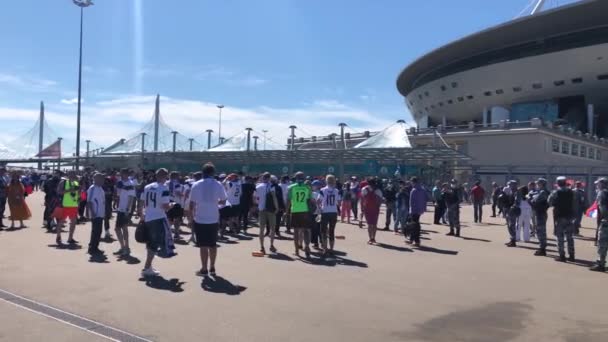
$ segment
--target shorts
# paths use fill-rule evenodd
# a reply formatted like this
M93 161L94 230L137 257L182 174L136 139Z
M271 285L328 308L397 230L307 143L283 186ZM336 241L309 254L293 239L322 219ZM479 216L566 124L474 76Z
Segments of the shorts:
M309 229L311 228L311 224L310 215L308 212L304 212L300 213L291 213L291 227L296 228L300 228Z
M184 215L184 211L181 205L179 204L174 204L172 207L172 208L167 211L167 217L169 220L182 219Z
M67 220L68 219L72 220L76 220L78 215L78 207L56 207L54 211L52 216L58 220L63 221Z
M237 206L226 206L220 209L220 218L224 220L232 218L236 216L238 216L239 212L237 211L239 210Z
M196 237L196 247L209 247L213 248L217 247L217 243L219 224L216 223L212 224L201 224L194 222L193 226L194 230L194 233Z
M156 252L162 247L164 246L165 232L165 225L167 225L167 220L163 218L146 222L145 221L146 239L146 245L147 249L151 251Z
M124 227L128 225L130 223L129 216L127 213L121 212L117 212L116 227Z

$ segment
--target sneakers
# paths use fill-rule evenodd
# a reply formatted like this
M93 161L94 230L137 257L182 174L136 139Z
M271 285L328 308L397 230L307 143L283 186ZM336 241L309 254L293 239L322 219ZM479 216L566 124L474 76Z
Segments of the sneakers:
M214 277L216 276L216 272L215 268L211 268L209 271L210 275Z
M573 262L577 261L576 260L574 255L570 255L568 258L568 261Z
M88 254L93 255L98 255L103 254L105 253L101 250L97 248L91 248L89 249L88 250Z
M445 235L447 236L454 236L455 235L453 231L450 231L450 232Z
M143 269L141 275L144 277L150 277L157 276L161 273L155 269L151 267L149 268L147 268Z
M109 231L105 231L104 239L108 240L112 238L112 236Z
M269 250L271 251L269 252L276 253L277 251L277 250L275 246L273 245L271 245Z
M209 273L209 271L207 270L201 270L203 269L200 270L196 272L196 276L203 277L207 277Z
M536 256L545 256L547 255L545 250L544 249L540 249L538 250L533 254Z
M600 272L605 272L606 270L604 265L602 264L597 263L597 264L589 268L591 270L589 271Z
M557 257L556 256L555 261L562 262L566 262L567 259L566 259L565 255L561 255Z
M516 247L516 243L515 241L511 241L505 244L507 247Z
M72 245L78 244L78 240L77 242L76 240L72 238L73 239L69 239L67 242Z

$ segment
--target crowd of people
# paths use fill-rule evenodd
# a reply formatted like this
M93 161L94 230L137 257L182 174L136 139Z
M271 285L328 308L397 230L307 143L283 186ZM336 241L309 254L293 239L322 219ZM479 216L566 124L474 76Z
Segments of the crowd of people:
M522 187L514 179L502 187L493 182L491 191L487 193L479 180L469 189L467 184L460 185L455 179L444 183L437 181L432 189L425 187L417 177L387 179L350 177L342 182L331 174L321 177L307 176L301 172L279 178L267 172L254 177L241 173L217 174L213 164L207 162L200 172L185 174L164 169L138 172L127 169L99 172L88 169L80 173L55 171L51 174L22 174L13 171L9 176L5 168L0 168L0 209L4 218L4 208L8 202L13 230L17 221L24 227L24 221L31 217L25 198L38 188L45 192L44 227L54 233L57 246L64 246L63 228L67 227L67 245L76 245L75 234L77 225L90 222L91 230L87 252L93 256L104 254L99 248L101 237L112 238L110 220L116 215L114 231L120 247L114 254L120 257L130 257L129 225L136 225L135 240L146 244L147 254L142 276L152 276L160 274L153 266L155 256L169 258L176 255L175 241L182 241L184 225L190 228L190 239L185 243L192 243L200 249L201 268L196 274L203 276L216 275L217 242L229 235L245 234L255 220L259 228L259 256L277 252L274 239L281 238L281 227L285 227L284 233L293 235L295 256L311 258L311 249L319 250L319 258L330 258L334 254L337 222L356 223L362 228L367 227L369 245L375 245L381 207L386 206L384 228L404 236L408 244L421 247L420 217L426 212L429 201L434 205L433 223L449 225L449 236L461 237L460 210L464 202L473 204L474 223L483 223L483 205L490 199L493 217L504 216L509 236L508 247L515 247L519 241L530 242L531 238L538 238L537 256L546 256L548 209L552 207L558 251L557 261L575 261L574 236L579 233L582 216L589 206L583 184L577 181L571 188L565 177L558 177L555 189L550 189L543 177ZM598 260L592 271L604 271L608 244L608 179L602 178L597 181L598 235Z

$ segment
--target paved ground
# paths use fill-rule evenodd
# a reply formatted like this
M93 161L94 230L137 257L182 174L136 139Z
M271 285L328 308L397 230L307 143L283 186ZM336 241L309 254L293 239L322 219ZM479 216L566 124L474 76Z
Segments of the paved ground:
M340 224L337 231L347 239L337 241L337 249L342 252L335 263L294 261L292 241L284 240L278 243L280 254L275 258L253 258L250 253L258 248L257 240L248 237L225 244L219 249L218 280L202 282L194 273L200 267L197 250L190 246L178 246L178 257L155 263L164 278L146 282L139 278L142 263L119 261L110 253L118 249L117 242L101 245L108 255L107 263L90 262L86 253L89 225L79 226L76 237L86 248L76 250L58 249L54 246L54 236L39 228L42 211L40 193L28 199L34 215L27 229L0 233L0 289L154 341L379 341L606 341L608 337L608 275L589 272L586 267L594 257L591 228L582 229L586 238L577 240L577 262L573 264L558 263L549 258L531 256L536 244L523 244L517 249L505 248L506 230L501 219L488 219L488 224L471 224L471 207L463 208L463 239L446 237L447 227L428 224L432 213L423 216L424 248L418 249L405 245L400 237L384 232L378 232L378 246L367 246L365 231L351 225ZM95 341L104 338L0 300L0 341ZM134 254L143 260L143 245L135 244ZM584 226L593 227L593 221L586 220ZM550 251L554 256L555 246L551 240Z

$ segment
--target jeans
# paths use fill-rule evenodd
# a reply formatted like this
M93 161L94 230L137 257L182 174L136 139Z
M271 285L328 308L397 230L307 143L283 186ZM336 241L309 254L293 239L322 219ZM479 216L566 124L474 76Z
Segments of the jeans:
M351 208L355 221L358 217L358 200L357 198L353 198L352 200L351 198Z
M483 200L474 200L473 204L474 208L474 222L480 222L481 224L482 218L482 214Z
M0 222L4 216L6 204L7 202L7 197L0 197Z
M397 210L397 218L394 223L394 230L397 232L400 224L405 235L405 230L407 221L409 216L409 207L404 207Z
M440 224L441 219L442 220L446 209L444 205L441 205L435 204L434 211L434 224Z
M547 217L547 213L546 211L542 212L538 210L535 214L536 220L536 233L539 243L539 249L544 250L546 249L547 243L546 227Z
M239 222L242 222L242 227L245 231L248 227L249 223L249 212L251 205L250 203L241 203L240 207L241 211L239 215Z
M461 230L460 221L460 208L459 204L453 204L449 206L448 206L447 210L449 226L450 226L450 233L458 235L460 235L460 228Z
M498 204L498 200L494 200L492 203L492 216L495 217L496 217L497 213L496 215L496 211Z
M96 217L91 220L91 224L92 228L91 233L89 247L89 251L96 250L98 249L102 233L102 228L104 219L99 217Z
M396 220L397 213L396 212L396 203L394 202L387 202L386 205L386 221L385 228L389 228L391 224L391 219Z
M315 245L319 245L321 238L321 223L316 221L316 216L318 215L311 215L312 228L311 233L311 242Z
M581 222L584 214L584 210L579 210L576 217L575 216L574 227L574 233L578 235L580 232Z
M511 243L516 241L516 227L518 219L519 216L516 216L511 214L507 214L507 225Z
M335 239L335 229L337 221L337 213L323 213L321 220L321 237L323 249L326 251L328 246L328 242L329 240L329 245L332 250L334 245Z
M555 226L554 235L556 236L559 255L561 256L565 255L565 244L565 239L567 243L568 252L569 256L574 256L575 252L573 235L574 231L574 226L572 220L567 218L555 218Z

